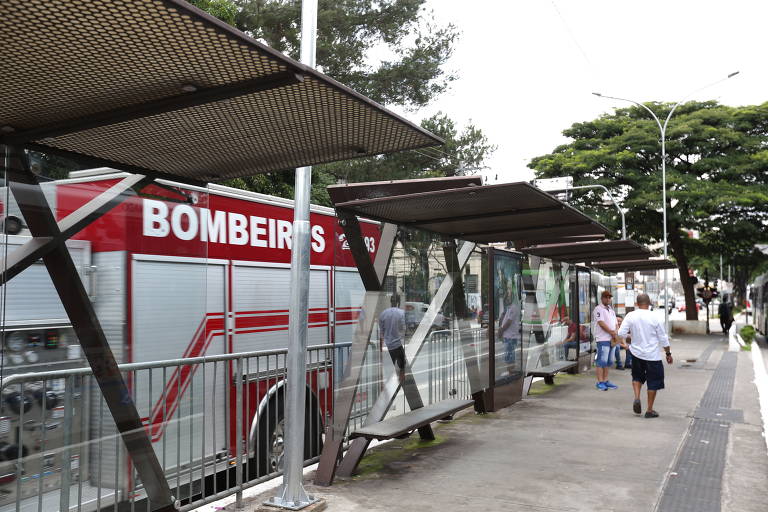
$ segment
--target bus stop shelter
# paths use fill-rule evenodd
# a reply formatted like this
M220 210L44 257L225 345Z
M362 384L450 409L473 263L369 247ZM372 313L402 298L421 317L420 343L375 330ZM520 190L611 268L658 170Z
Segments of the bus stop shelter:
M42 257L154 509L173 510L172 494L72 259L64 245L67 239L157 178L197 184L440 144L440 139L334 80L267 47L182 0L145 0L43 1L11 0L0 2L0 73L3 77L3 100L0 104L0 143L4 150L4 174L33 238L3 261L0 283L5 283ZM28 150L66 157L83 165L110 167L133 173L67 217L57 221L28 162Z
M353 434L354 439L340 463L344 439L369 340L376 319L386 306L385 278L399 230L418 229L442 238L447 271L419 324L405 348L406 362L414 361L423 347L430 328L447 298L449 291L455 287L462 289L463 271L476 245L511 241L518 245L527 244L529 240L545 240L566 241L575 236L601 238L611 233L607 228L572 207L526 182L483 186L473 177L434 179L332 186L328 189L365 288L365 296L354 336L346 375L335 402L332 427L328 430L315 481L319 485L330 485L337 474L347 476L353 473L372 439L376 437L376 427L383 422L389 408L401 386L412 412L425 410L421 422L415 414L411 430L418 428L422 438L430 439L429 409L433 408L436 414L447 413L453 405L424 406L413 377L407 373L402 380L395 374L386 381L372 408L368 412L364 427ZM483 384L494 377L482 375L476 358L472 356L472 340L461 334L461 343L476 410L484 410L485 404L494 404L494 396L509 393L522 394L522 381L519 390L506 386L487 389ZM364 244L358 217L381 221L383 226L377 254L372 261ZM462 293L456 293L458 301L457 309L466 309ZM459 321L458 332L465 333L469 329ZM408 425L400 420L399 427L407 430Z

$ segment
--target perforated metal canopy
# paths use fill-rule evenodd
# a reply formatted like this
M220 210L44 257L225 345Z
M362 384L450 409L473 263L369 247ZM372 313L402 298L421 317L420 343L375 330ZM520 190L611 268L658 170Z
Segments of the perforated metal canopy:
M643 260L627 260L619 261L593 262L590 266L604 271L615 272L649 270L671 269L678 268L672 261L664 259L647 259Z
M566 204L526 182L483 186L465 186L457 188L426 190L422 192L400 194L398 190L391 190L388 197L373 196L354 199L335 203L336 208L364 217L405 226L410 226L475 242L486 243L514 240L547 239L563 236L592 235L605 235L610 232L606 227ZM332 186L328 188L332 198L338 186ZM369 184L369 194L375 193L375 186Z
M639 260L650 258L652 254L648 249L631 240L605 240L597 241L562 243L530 246L520 249L523 253L569 262L580 262L589 263L595 261L605 262L614 261Z
M292 60L180 0L3 0L0 4L0 75L3 79L0 107L0 141L73 157L94 164L199 181L212 181L302 166L435 145L440 139L326 76Z

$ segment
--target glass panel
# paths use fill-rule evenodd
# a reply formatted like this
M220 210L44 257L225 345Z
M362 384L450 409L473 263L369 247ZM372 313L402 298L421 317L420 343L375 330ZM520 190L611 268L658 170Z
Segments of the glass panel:
M523 348L521 343L522 329L521 261L519 256L495 250L493 260L494 270L493 274L494 284L494 310L496 318L494 322L495 334L495 382L499 385L518 379L523 376Z
M487 357L488 343L487 330L480 327L481 305L487 298L487 274L483 255L479 250L471 253L469 262L458 268L458 253L464 242L445 241L427 232L403 228L399 230L377 312L375 305L380 294L376 292L365 292L355 267L342 268L342 258L351 256L343 230L339 226L335 235L341 242L337 248L337 263L334 271L336 312L335 343L339 348L352 345L356 329L369 329L362 335L368 339L365 359L360 368L354 369L348 356L344 361L345 367L336 371L342 376L358 370L361 376L355 395L349 430L362 425L377 399L385 406L391 401L384 389L396 389L403 378L409 393L399 390L386 410L388 416L403 414L411 409L412 399L425 405L447 399L468 398L474 392L486 388L488 381ZM341 377L337 377L336 399L342 392ZM404 363L405 372L401 375L397 368ZM356 313L343 315L345 308Z
M523 271L525 302L523 317L523 325L530 332L524 339L526 370L541 367L546 367L567 359L572 345L567 345L571 318L571 280L569 276L571 265L533 256L529 256Z

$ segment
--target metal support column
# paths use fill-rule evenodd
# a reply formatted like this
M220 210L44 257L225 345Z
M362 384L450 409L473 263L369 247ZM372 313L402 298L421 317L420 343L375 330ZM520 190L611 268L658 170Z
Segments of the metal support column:
M311 167L296 168L294 196L294 216L292 236L291 269L291 282L289 308L289 345L285 363L287 368L285 414L285 441L283 483L278 494L269 500L268 504L291 510L299 510L317 501L314 497L307 494L303 486L303 470L306 388L306 353L308 326L308 304L310 273L310 221ZM302 0L300 61L311 68L315 67L315 46L317 19L317 0Z
M78 274L77 269L65 245L65 240L35 175L31 172L23 149L15 146L6 146L6 178L33 238L50 238L53 244L43 256L43 261L93 372L138 474L145 488L154 511L172 511L174 500L166 479L125 382L118 370L115 359L86 290Z

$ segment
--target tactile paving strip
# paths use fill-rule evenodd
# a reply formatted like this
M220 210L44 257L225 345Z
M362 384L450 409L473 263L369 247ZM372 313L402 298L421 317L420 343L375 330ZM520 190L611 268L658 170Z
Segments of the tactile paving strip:
M714 420L694 417L689 433L663 491L657 510L661 512L719 512L721 508L721 488L726 456L729 431L731 423L728 419ZM699 405L699 411L709 411L729 409L731 405L737 360L736 353L726 352L723 356Z

